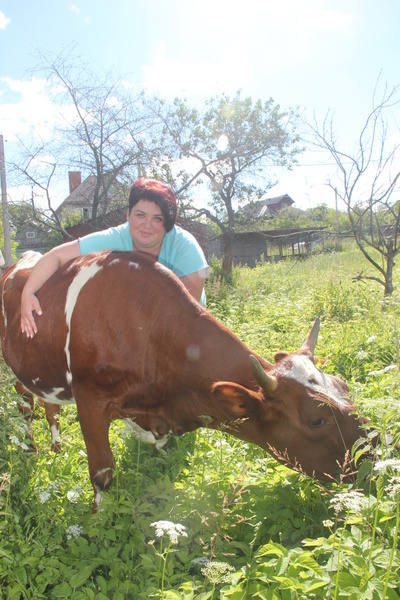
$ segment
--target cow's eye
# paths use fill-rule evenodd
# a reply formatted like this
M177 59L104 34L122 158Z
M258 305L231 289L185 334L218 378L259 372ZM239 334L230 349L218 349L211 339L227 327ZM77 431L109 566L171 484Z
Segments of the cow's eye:
M309 422L309 426L312 428L319 428L324 426L327 422L326 420L322 418L319 418Z

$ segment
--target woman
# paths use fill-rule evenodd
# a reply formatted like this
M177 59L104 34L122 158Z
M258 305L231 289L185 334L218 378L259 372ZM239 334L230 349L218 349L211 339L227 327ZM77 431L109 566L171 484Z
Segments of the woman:
M41 315L42 311L38 298L35 294L57 269L73 258L95 251L107 250L140 251L148 253L156 257L158 261L176 274L194 298L205 306L204 282L209 270L204 254L198 243L190 233L175 225L177 210L176 196L171 188L162 182L155 180L142 178L133 183L130 191L127 215L127 222L119 226L90 234L74 241L65 243L52 249L43 256L34 267L23 289L21 301L21 331L29 338L33 337L37 330L34 314Z

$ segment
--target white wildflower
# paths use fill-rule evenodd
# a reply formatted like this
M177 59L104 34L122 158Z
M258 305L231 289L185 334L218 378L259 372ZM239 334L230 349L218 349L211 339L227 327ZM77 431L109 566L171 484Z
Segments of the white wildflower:
M42 504L44 504L50 498L51 494L48 490L44 491L39 492L39 499Z
M361 361L366 359L367 357L368 359L368 353L363 350L361 350L357 353L356 358L356 359Z
M368 338L366 343L369 344L376 339L378 338L376 337L378 336L374 335Z
M83 529L81 526L77 525L70 525L66 530L67 535L67 539L74 539L78 538L81 534Z
M348 491L350 492L339 493L330 501L336 513L343 509L355 513L359 513L363 509L368 506L368 500L362 493L354 491Z
M397 477L393 477L389 482L387 489L388 496L393 500L397 500L397 499L400 494L400 479Z
M399 366L391 364L393 365L389 365L381 369L373 371L371 371L367 374L370 376L373 376L382 375L387 373L392 370L397 370Z
M72 503L77 503L78 500L81 493L81 489L79 488L74 488L76 489L69 490L67 493L67 499Z
M225 562L213 561L208 564L208 566L201 569L202 576L206 576L210 583L215 584L227 583L231 583L232 578L232 574L235 570L232 566Z
M335 523L331 520L329 519L327 519L323 521L323 525L328 528L330 528L334 527Z
M377 461L374 466L374 470L383 474L386 473L387 469L390 468L396 471L400 471L400 459L384 459L386 460Z
M18 428L20 433L23 435L25 435L27 434L29 430L28 425L24 422L22 423L20 423Z
M157 537L161 537L165 534L168 535L172 544L177 544L179 536L187 537L186 529L183 525L179 524L174 524L173 522L160 520L151 524L150 526L155 528L155 533Z
M15 445L18 446L22 445L21 444L19 440L16 436L11 436L10 438L10 442Z

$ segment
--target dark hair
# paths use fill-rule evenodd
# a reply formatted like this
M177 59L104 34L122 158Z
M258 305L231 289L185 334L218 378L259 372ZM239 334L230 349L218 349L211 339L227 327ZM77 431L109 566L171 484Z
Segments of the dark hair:
M129 197L129 213L136 204L141 200L146 200L151 201L157 204L161 210L164 218L164 225L166 232L170 232L175 223L177 212L177 203L175 194L171 188L166 184L160 181L152 179L140 178L132 184Z

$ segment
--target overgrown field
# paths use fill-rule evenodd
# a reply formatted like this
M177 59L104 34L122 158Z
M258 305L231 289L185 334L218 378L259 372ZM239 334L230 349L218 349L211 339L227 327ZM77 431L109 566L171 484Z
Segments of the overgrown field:
M0 412L0 575L1 597L9 600L51 598L111 600L159 598L178 599L358 599L400 599L400 455L395 447L400 437L399 335L400 319L400 290L384 303L382 287L352 282L352 274L371 271L357 250L348 249L340 253L315 256L310 259L236 269L229 284L220 279L216 267L208 283L208 308L252 349L272 361L275 351L297 349L304 341L317 314L322 320L317 352L324 371L342 375L350 384L353 401L383 434L374 462L363 463L357 485L321 484L279 465L260 449L220 433L201 430L172 441L170 447L157 458L149 447L129 436L122 423L112 424L111 441L117 464L114 483L97 514L91 514L92 500L85 449L74 406L62 411L62 452L57 456L50 451L50 434L41 409L33 425L39 454L27 454L23 420L18 414L12 374L3 367ZM397 270L394 283L400 284Z

